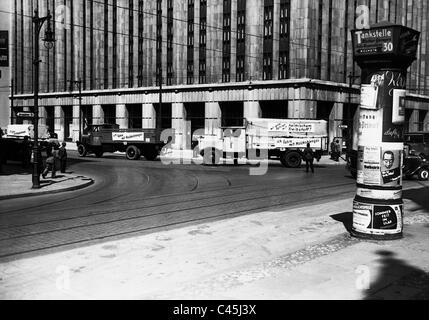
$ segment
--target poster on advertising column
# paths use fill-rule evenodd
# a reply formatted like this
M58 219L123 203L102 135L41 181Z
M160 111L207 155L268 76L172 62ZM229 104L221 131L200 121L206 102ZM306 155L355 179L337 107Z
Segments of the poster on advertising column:
M383 146L381 154L381 174L383 186L401 186L402 166L402 150L391 150Z
M381 143L382 139L382 122L381 111L379 110L360 109L359 121L358 132L358 137L359 145L364 146L373 146Z
M354 201L353 208L353 228L355 231L367 234L395 234L402 231L403 223L403 205L399 204L393 205L383 205L363 203L358 201Z
M357 162L358 166L358 170L357 183L367 185L374 185L378 186L381 184L380 167L380 152L381 148L377 146L360 146L358 152L358 160Z

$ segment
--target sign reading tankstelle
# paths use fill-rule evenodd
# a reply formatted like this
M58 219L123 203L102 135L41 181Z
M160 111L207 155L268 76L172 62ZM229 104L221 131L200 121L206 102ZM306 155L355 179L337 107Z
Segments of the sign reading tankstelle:
M142 132L112 132L112 140L115 141L143 141L144 139L144 133Z

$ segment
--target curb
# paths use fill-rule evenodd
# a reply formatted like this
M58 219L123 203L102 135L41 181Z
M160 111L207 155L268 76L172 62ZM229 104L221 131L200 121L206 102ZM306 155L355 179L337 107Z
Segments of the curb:
M49 194L55 194L63 192L73 191L77 190L82 189L91 185L95 182L92 178L85 178L90 181L83 184L78 185L76 186L48 191L35 192L31 193L25 193L21 194L11 195L0 196L0 200L14 199L19 198L34 196L44 195Z

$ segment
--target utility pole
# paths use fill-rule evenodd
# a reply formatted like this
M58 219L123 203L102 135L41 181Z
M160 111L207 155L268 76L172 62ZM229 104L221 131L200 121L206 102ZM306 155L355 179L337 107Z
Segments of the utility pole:
M157 126L161 132L162 130L162 68L160 68L159 75L159 114Z
M10 118L10 123L11 125L15 123L13 123L13 118L14 102L14 81L12 77L11 82L11 87L10 85L11 91L11 101L10 106L11 110L9 111L11 111Z
M80 77L79 80L68 80L71 84L77 86L79 93L79 141L83 140L82 139L82 81Z
M41 160L38 137L39 107L38 101L39 97L39 66L40 62L39 53L39 38L41 29L45 21L48 21L48 25L45 31L45 37L43 40L47 49L52 48L54 40L53 35L50 24L50 20L52 17L48 9L48 15L44 17L39 17L38 10L35 10L35 15L32 20L34 25L34 57L33 61L34 69L34 129L34 138L32 154L33 163L32 186L33 189L40 189L40 178L39 161Z

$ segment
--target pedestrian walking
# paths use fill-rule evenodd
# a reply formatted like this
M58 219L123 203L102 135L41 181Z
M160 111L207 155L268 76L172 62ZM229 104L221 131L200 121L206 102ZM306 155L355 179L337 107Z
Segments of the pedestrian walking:
M60 163L60 169L61 173L65 173L66 171L67 155L66 144L67 143L63 142L61 147L59 149L59 153L58 151Z
M336 149L335 142L333 139L330 145L330 155L331 155L330 159L333 160L334 160L335 150Z
M339 140L337 139L335 142L336 150L336 154L335 161L338 162L339 162L339 159L341 155L342 148Z
M310 166L312 173L314 173L314 168L313 164L314 160L314 155L313 151L310 147L310 143L307 143L307 147L305 148L303 153L304 157L304 159L306 162L306 171L308 174Z
M42 174L42 177L45 179L50 170L51 172L51 178L56 178L56 163L58 159L58 153L59 149L58 145L55 144L51 153L48 152L48 156L46 160L46 165L44 170ZM46 150L49 151L49 149Z
M337 162L339 161L340 153L340 147L339 140L333 140L330 145L331 149L331 159Z

